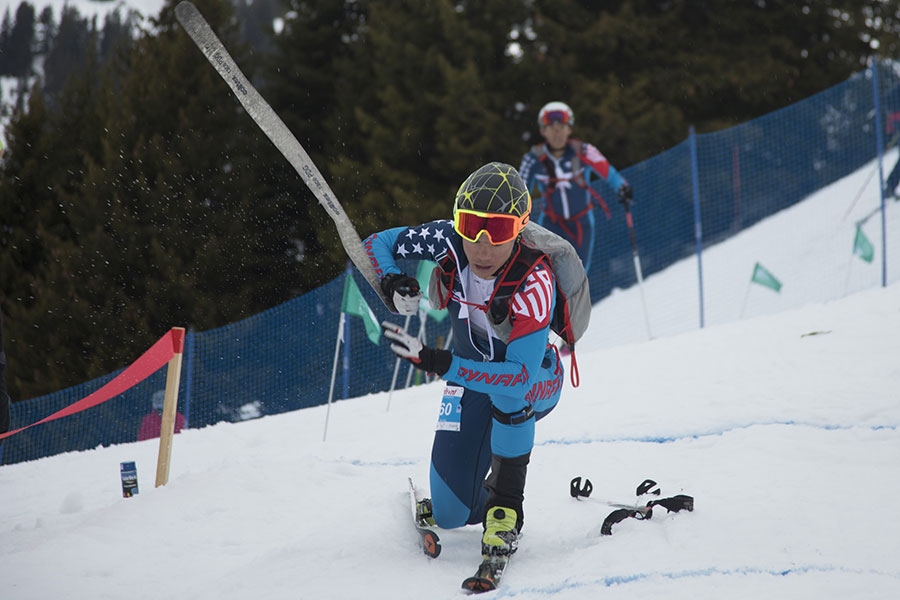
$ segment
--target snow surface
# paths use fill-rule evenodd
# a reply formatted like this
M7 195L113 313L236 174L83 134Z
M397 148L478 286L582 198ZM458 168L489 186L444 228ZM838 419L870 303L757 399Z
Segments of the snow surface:
M613 321L643 331L638 289L623 290L595 307L593 327L578 352L582 386L565 389L558 409L539 423L526 492L526 523L523 538L496 598L621 599L900 598L900 524L889 501L900 496L900 282L884 288L874 287L828 303L808 303L807 290L783 288L781 296L754 284L749 307L790 294L804 307L610 348L600 334ZM336 402L330 412L327 441L323 441L326 406L240 423L225 423L176 435L169 485L153 488L158 442L137 442L0 467L0 577L3 600L73 600L186 598L195 599L357 599L456 598L479 561L480 527L442 531L443 554L433 561L422 554L410 522L406 477L426 488L430 443L442 390L440 382L396 392ZM851 203L843 182L772 218L717 249L715 261L751 264L777 231L803 231L809 211L839 219ZM595 497L629 502L643 478L656 479L665 495L694 495L696 511L668 515L660 508L649 521L627 520L614 527L612 536L599 536L600 523L612 509L600 501L576 501L568 496L569 480L576 475L592 479ZM677 298L695 286L693 260L646 280L648 298ZM121 496L119 462L136 460L141 493L127 500ZM783 266L801 274L830 259L826 250L809 247ZM891 239L900 246L900 202L889 203ZM875 185L850 215L857 219L877 206ZM739 305L747 291L746 276L727 286ZM856 272L881 268L854 258Z

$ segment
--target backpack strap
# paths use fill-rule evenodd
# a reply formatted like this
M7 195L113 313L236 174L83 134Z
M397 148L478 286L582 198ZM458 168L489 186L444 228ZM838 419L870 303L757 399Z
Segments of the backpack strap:
M524 244L520 239L513 253L500 275L489 300L486 312L491 323L498 326L511 316L511 299L537 264L543 260L552 271L552 264L548 255L540 249ZM570 373L573 386L578 387L580 380L574 349L575 336L571 321L567 299L557 281L556 288L556 302L550 325L551 330L558 334L571 349L571 366ZM434 271L429 288L429 297L437 299L439 308L446 308L452 294L453 285L457 274L457 265L453 256L448 252L438 263L438 268Z
M545 143L541 143L533 146L531 151L537 156L538 160L542 165L547 175L547 184L542 194L544 198L543 208L543 212L548 215L551 219L560 219L553 210L551 199L556 188L556 184L559 180L555 176L555 164L550 156Z
M510 301L513 295L526 279L537 263L545 258L550 268L549 257L543 252L519 241L509 259L498 277L486 308L481 305L477 306L485 311L494 325L498 325L511 315ZM457 274L457 265L454 257L448 253L438 263L438 268L432 276L439 278L440 286L435 286L433 280L429 287L429 296L437 299L438 304L436 308L446 308L452 294L453 285ZM556 322L555 313L551 326ZM557 285L557 295L561 293ZM559 303L557 303L557 312L559 312Z
M500 275L489 302L489 314L493 323L498 324L511 315L510 310L511 297L524 282L536 264L547 255L536 248L524 245L520 240L505 269Z
M572 180L578 185L583 188L588 188L584 175L584 170L581 163L583 155L583 141L569 138L568 145L574 151L574 155L571 161L573 175Z
M601 195L591 186L587 182L584 176L584 169L581 165L581 160L586 160L584 156L584 143L580 140L570 139L568 143L571 148L575 151L575 157L572 161L573 171L573 179L583 188L588 191L597 204L605 213L607 219L611 219L611 213L607 204ZM575 175L576 171L577 164L577 175Z
M584 175L584 168L582 164L584 157L584 143L580 140L570 138L567 145L575 152L571 162L573 176L571 180L587 191L592 197L595 202L604 212L607 218L611 219L611 211L603 198L593 187L588 184ZM543 166L548 177L548 184L543 194L545 198L544 211L552 218L557 216L552 211L550 199L554 192L559 179L555 177L555 164L547 149L546 142L532 146L532 152L536 155ZM579 219L585 211L570 219Z
M527 278L537 264L543 260L552 271L552 263L549 256L539 249L526 245L520 241L518 248L501 277L501 281L497 285L490 301L490 316L495 324L501 323L508 315L511 319L511 298ZM555 287L556 291L556 301L550 325L551 330L558 334L570 349L571 365L570 374L573 387L579 387L580 379L574 348L575 337L569 311L568 301L557 280Z

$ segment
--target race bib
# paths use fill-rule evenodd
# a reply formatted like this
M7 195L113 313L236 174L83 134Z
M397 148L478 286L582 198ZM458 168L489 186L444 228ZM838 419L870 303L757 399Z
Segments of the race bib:
M459 431L460 427L462 406L461 401L464 391L463 387L452 385L447 385L444 390L441 402L440 412L435 430L442 431Z

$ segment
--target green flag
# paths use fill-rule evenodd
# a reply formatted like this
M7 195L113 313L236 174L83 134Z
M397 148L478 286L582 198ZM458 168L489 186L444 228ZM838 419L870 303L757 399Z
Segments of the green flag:
M782 285L780 281L759 263L757 262L755 265L751 281L769 288L776 292L780 292Z
M416 277L423 292L423 298L420 302L420 309L425 311L426 314L438 322L442 322L448 315L447 309L433 309L428 298L428 288L432 271L437 265L431 261L422 260L419 264Z
M375 315L367 304L360 291L351 274L348 272L345 279L341 309L342 313L358 316L363 319L368 337L373 344L378 344L381 336L381 329Z
M857 226L856 234L853 247L853 254L858 256L867 263L872 263L874 256L874 247L870 241L863 232L860 226Z

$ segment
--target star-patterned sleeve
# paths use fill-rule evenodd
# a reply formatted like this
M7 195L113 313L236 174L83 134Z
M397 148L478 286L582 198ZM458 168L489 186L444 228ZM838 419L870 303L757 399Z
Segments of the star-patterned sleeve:
M368 256L379 277L392 273L399 273L400 269L395 262L397 258L419 260L435 260L446 253L448 238L452 231L452 222L448 220L438 220L412 227L397 227L373 234L363 242Z

